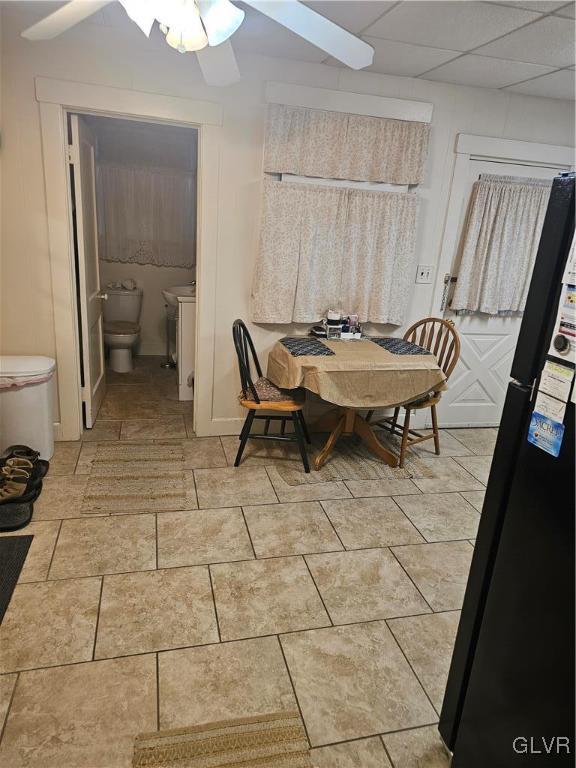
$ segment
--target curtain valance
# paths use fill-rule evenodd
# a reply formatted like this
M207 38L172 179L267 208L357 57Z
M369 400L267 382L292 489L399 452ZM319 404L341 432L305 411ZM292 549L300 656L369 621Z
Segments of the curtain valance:
M402 184L417 184L422 181L427 153L430 126L426 123L397 120L318 110L270 103L267 116L264 171L271 173L289 173L306 176Z
M460 244L460 264L455 292L451 304L452 310L464 313L478 312L493 315L508 315L523 311L538 247L551 187L550 180L484 174L474 183Z
M413 274L418 198L412 193L371 192L355 189L283 182L267 179L264 183L263 209L260 248L254 275L252 295L252 321L262 323L318 322L329 308L340 308L346 312L357 313L362 322L401 324L408 305Z
M195 244L196 238L196 174L170 169L145 168L118 164L102 164L97 167L97 188L99 212L99 244L100 258L106 261L113 261L173 267L194 267L196 260Z

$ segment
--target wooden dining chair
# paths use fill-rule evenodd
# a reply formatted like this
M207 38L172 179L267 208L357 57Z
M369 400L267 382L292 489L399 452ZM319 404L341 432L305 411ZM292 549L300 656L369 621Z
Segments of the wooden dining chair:
M402 438L400 453L399 467L403 467L406 452L409 446L434 438L435 453L440 456L440 442L436 406L441 398L442 391L432 391L416 400L395 408L393 416L373 423L388 429ZM439 366L448 380L458 362L461 347L458 333L452 321L439 318L429 317L415 323L405 333L404 340L417 344L434 354ZM411 412L425 408L431 408L432 433L425 435L410 428ZM403 425L397 424L401 408L405 411ZM366 417L369 422L374 412L370 411Z
M310 472L310 468L305 443L311 442L302 411L304 403L304 395L302 390L283 390L275 386L271 381L264 377L249 331L242 320L238 319L233 322L233 338L239 366L241 385L240 403L248 412L239 437L240 444L234 464L235 468L239 466L246 443L248 439L272 440L297 442L305 472ZM265 420L263 433L252 434L251 430L254 420ZM270 434L269 430L271 421L280 421L280 434ZM294 433L286 434L286 424L289 420L293 423ZM252 366L255 370L256 380L252 378Z

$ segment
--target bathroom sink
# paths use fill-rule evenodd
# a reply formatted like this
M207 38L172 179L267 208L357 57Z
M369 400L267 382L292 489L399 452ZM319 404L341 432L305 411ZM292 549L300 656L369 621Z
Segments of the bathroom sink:
M195 298L196 294L196 286L188 284L189 285L184 285L174 286L164 289L161 291L164 298L167 303L172 306L177 306L179 297L186 299Z

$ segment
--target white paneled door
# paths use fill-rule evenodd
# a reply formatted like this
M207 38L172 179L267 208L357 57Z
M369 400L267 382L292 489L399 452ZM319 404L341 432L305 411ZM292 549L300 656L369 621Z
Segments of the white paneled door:
M105 298L100 289L96 200L95 140L89 126L81 116L71 115L71 143L69 156L71 165L73 200L73 211L77 265L78 292L81 340L82 395L85 427L92 428L103 399L106 385L103 334L102 302Z
M521 317L496 317L480 314L459 316L446 308L441 315L454 321L461 338L461 356L449 382L449 388L444 394L438 406L438 416L441 425L446 427L481 426L498 426L500 421L521 321ZM459 205L458 236L453 240L452 255L452 264L441 265L440 269L457 276L456 254L473 183L484 173L551 179L560 172L557 168L477 160L470 158L468 162L468 173L464 181L452 189L450 205Z

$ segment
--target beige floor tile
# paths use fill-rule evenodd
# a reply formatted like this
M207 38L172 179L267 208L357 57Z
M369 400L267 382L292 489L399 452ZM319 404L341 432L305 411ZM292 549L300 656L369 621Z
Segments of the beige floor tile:
M227 461L219 437L205 437L182 440L182 445L184 453L184 467L191 470L203 468L212 468L227 467Z
M482 483L487 485L492 461L492 455L484 456L461 457L456 459L460 465Z
M123 420L162 419L177 416L182 416L192 409L191 403L174 399L158 393L158 399L139 400L125 399L106 399L101 408L100 415L103 420ZM126 389L135 389L135 387L126 387Z
M388 549L373 549L305 556L306 560L332 620L337 624L341 624L417 614L430 611L429 607L391 553Z
M215 721L295 710L296 703L277 637L268 637L159 653L160 709L160 729L191 726Z
M0 675L0 734L2 731L4 724L10 705L14 688L17 678L16 674Z
M135 419L131 421L123 421L121 429L121 440L128 440L172 439L183 438L187 437L183 416L164 416L160 418L142 419Z
M84 476L76 476L48 477L43 481L43 487L41 495L34 504L34 513L33 517L34 521L45 520L50 520L81 517L83 498L88 478Z
M422 537L391 498L387 497L324 501L323 506L345 547L351 549L390 546L396 544L422 543Z
M156 730L156 663L154 655L86 663L22 673L19 678L0 750L0 765L11 768L131 768L135 734Z
M257 557L270 557L339 550L343 549L339 539L322 508L318 502L295 502L297 503L265 505L243 508L246 520Z
M243 453L241 466L252 465L266 466L278 461L293 461L301 465L301 460L298 447L295 443L288 443L280 441L249 440ZM238 435L228 435L221 438L223 448L229 464L233 465L239 446ZM277 430L277 426L270 429ZM292 427L287 427L290 432Z
M440 431L440 457L465 456L472 455L472 451L465 446L446 430L444 429ZM409 447L407 455L420 458L436 458L434 440L430 439L419 444ZM384 430L383 442L388 443L392 442L396 447L396 452L399 453L401 437L391 438L389 431ZM431 430L422 429L421 434L432 434ZM381 430L376 430L377 436Z
M114 441L119 439L120 436L121 420L101 420L100 416L94 426L90 429L86 429L83 431L82 442L103 441Z
M475 537L479 521L479 516L475 509L458 493L440 493L398 497L396 501L403 511L422 534L428 542L445 541Z
M194 426L194 418L192 413L187 413L184 415L185 427L186 433L188 438L192 438L195 437Z
M456 541L396 547L392 550L435 612L461 608L473 552L473 548L468 541Z
M201 510L192 512L171 512L158 514L158 566L167 568L188 565L195 565L252 559L254 555L242 513L239 508Z
M401 732L388 734L382 737L389 754L393 761L395 768L450 768L450 759L441 739L436 726L423 727Z
M477 455L490 455L493 453L498 433L498 428L455 428L449 430L451 435Z
M277 499L265 469L261 467L228 467L215 469L199 469L194 472L196 484L199 508L221 508L257 504L275 503Z
M480 491L461 492L461 494L478 512L482 512L483 505L485 496L485 490Z
M92 658L93 647L101 585L100 578L92 578L18 585L14 592L0 629L0 673L86 661Z
M81 446L81 441L75 441L73 442L55 442L54 447L54 454L50 460L49 475L51 477L74 474L77 461Z
M392 768L391 764L388 759L381 741L377 736L371 738L324 747L317 748L311 751L312 762L315 768Z
M149 366L139 367L135 365L132 371L124 373L120 373L107 368L106 375L107 383L109 386L114 385L128 385L150 384L152 380L152 374L148 367Z
M115 575L104 577L95 656L99 658L111 657L215 642L219 641L208 567L191 567Z
M369 497L388 496L419 493L418 489L410 479L402 479L398 480L392 479L382 479L378 480L365 480L345 481L353 497Z
M436 715L418 681L402 654L385 622L380 621L341 627L336 627L282 635L281 641L312 745L317 746L374 735L383 732L433 723Z
M437 493L480 490L484 487L478 480L460 466L454 458L437 458L435 459L423 459L422 461L434 475L430 478L414 479L413 481L418 488L424 493Z
M32 522L19 531L8 532L0 534L0 538L4 536L30 535L34 537L32 541L23 567L17 583L41 581L46 580L60 525L60 521L42 521L40 522Z
M302 557L287 557L255 561L214 565L210 567L219 624L222 640L232 640L331 625Z
M440 713L446 685L460 614L459 610L450 612L394 619L387 623L439 714Z
M90 441L88 442L83 442L78 459L75 472L76 475L90 475L94 461L98 453L100 443L97 441ZM109 444L114 444L120 441L110 441Z
M279 501L283 503L310 501L317 501L331 499L350 498L351 494L343 481L336 481L321 483L304 484L295 486L290 485L283 480L277 470L274 466L268 466L266 469L270 478Z
M144 514L68 520L63 522L49 575L49 579L57 579L136 571L151 570L156 567L156 537L155 516L151 514Z

